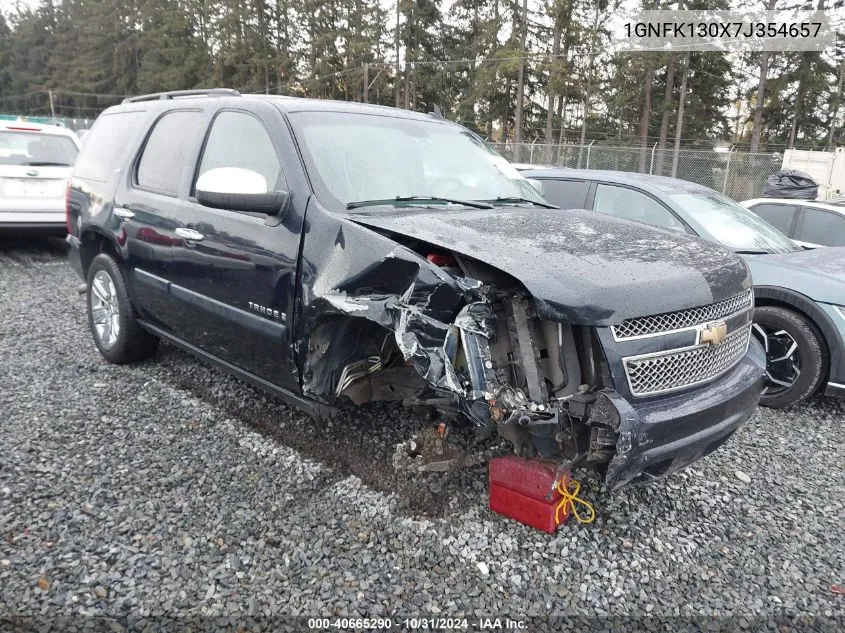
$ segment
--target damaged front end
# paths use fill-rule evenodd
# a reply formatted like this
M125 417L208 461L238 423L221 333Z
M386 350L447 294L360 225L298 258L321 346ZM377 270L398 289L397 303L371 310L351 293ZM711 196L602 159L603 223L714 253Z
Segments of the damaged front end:
M410 407L433 407L448 418L470 420L481 438L497 435L508 441L519 456L555 461L560 467L591 466L603 473L616 454L621 417L608 392L610 381L595 328L555 322L538 317L532 297L513 278L473 259L416 245L416 250L402 246L395 247L378 262L331 286L316 280L312 287L308 344L302 369L304 394L327 403L344 396L358 404L381 400L400 400ZM445 471L444 463L467 465L478 460L454 455L452 460L439 461L421 469ZM409 443L408 452L413 458L415 442Z
M552 461L562 468L580 466L599 471L608 487L617 488L670 474L718 448L753 413L759 400L765 364L765 355L750 335L753 305L750 273L741 259L717 246L681 235L585 212L527 208L447 210L399 209L388 206L357 210L353 217L342 219L319 213L309 214L303 250L294 341L300 382L304 395L327 404L344 397L358 404L380 400L400 400L410 407L434 407L444 418L471 420L480 438L503 437L518 455ZM411 447L408 452L433 459L441 471L447 462L467 464L468 457Z

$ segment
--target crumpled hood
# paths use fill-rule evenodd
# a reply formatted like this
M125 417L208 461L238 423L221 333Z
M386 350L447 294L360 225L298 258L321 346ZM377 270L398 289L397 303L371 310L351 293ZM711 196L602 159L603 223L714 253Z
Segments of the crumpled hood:
M547 318L585 325L613 325L629 318L672 311L711 303L737 294L751 286L750 274L743 260L721 246L698 239L587 211L513 207L490 210L454 210L450 207L426 208L400 208L381 206L355 210L349 216L352 221L372 228L418 239L481 261L518 279L533 296L539 312Z
M782 254L760 255L749 255L745 258L752 272L755 285L784 287L793 290L819 302L845 305L845 247L823 247L811 250L805 250Z

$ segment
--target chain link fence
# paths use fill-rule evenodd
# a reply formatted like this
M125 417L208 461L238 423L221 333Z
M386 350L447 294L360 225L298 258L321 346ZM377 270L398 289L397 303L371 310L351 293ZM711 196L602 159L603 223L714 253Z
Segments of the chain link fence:
M658 150L656 146L644 148L627 146L565 144L491 143L491 147L511 162L541 165L553 165L570 168L583 168L622 171L671 176L697 183L721 192L738 201L760 196L766 177L781 170L782 160L781 154L761 153L718 152L713 150L681 149L676 153L673 149Z
M26 122L57 125L63 127L76 131L83 129L90 129L95 119L87 118L58 117L40 116L33 116L10 114L0 114L0 121L15 122Z

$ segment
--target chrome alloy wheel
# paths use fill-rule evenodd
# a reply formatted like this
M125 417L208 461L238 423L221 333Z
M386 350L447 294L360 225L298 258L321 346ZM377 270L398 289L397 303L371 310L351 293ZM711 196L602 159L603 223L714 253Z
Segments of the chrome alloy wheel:
M95 333L100 344L106 349L110 349L116 342L120 331L120 315L116 287L111 277L105 270L100 270L95 273L92 282L90 296L90 304Z
M800 360L800 352L798 344L795 340L786 330L773 328L754 323L753 328L754 334L763 346L765 351L767 360L766 371L766 384L763 391L763 395L772 395L783 392L792 387L798 379L801 373Z

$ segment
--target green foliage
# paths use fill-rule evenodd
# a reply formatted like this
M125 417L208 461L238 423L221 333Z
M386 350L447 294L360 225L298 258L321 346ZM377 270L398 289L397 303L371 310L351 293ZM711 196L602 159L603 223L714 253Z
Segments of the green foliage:
M639 143L646 74L653 73L647 144L655 142L664 112L668 54L613 54L610 49L609 18L620 9L621 0L529 0L525 51L522 44L522 0L398 0L394 3L367 0L42 0L19 4L0 20L0 111L28 114L49 114L48 90L53 90L53 107L59 115L92 117L124 95L211 86L233 87L243 91L363 101L429 111L438 105L446 116L493 139L513 138L520 66L524 68L522 137L526 142L579 138L586 115L585 139ZM779 53L771 55L764 101L763 142L775 148L793 139L801 146L826 144L833 121L845 115L838 79L845 52L843 46L823 53ZM690 58L682 135L686 146L691 139L705 144L725 140L742 143L748 140L760 55L741 59L722 53L693 53ZM668 114L670 140L674 137L684 55L677 53ZM686 9L740 9L739 0L686 0ZM677 3L660 0L642 0L644 5L675 9ZM828 8L842 7L842 0L828 0Z

